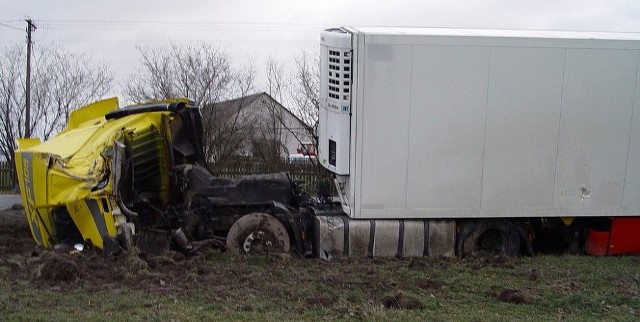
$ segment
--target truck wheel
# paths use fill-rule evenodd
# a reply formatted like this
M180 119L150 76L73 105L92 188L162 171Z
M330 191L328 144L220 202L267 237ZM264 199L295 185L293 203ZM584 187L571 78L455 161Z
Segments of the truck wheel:
M229 231L226 242L227 250L236 254L257 254L280 253L285 253L289 252L290 246L290 239L286 229L282 223L272 216L264 213L252 213L242 217L233 224Z
M483 220L467 224L470 226L465 227L465 231L470 232L466 236L462 235L461 256L467 256L479 253L486 253L510 256L515 256L519 254L520 248L520 235L516 226L508 220Z

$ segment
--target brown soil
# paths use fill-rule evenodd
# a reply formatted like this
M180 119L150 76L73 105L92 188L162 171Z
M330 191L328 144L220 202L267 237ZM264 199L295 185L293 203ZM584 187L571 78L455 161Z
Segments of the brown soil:
M490 292L488 296L496 298L499 301L507 303L522 304L530 304L538 296L537 291L529 288L523 288L521 289L506 289L499 291Z
M496 255L483 253L479 253L478 255L467 258L464 259L469 262L471 269L479 269L487 267L495 267L511 269L516 268L513 262L513 258L501 255Z
M433 279L420 279L416 280L416 285L420 288L422 289L439 290L446 288L446 284L440 281Z
M35 249L35 244L32 239L30 231L25 219L24 212L20 209L12 209L0 212L0 255L5 258L7 255L22 254L28 253Z
M511 289L506 289L497 296L497 299L503 302L519 304L523 303L527 303L528 301L524 295L519 290Z
M424 308L424 304L416 297L410 294L400 291L384 296L382 300L383 305L387 308L400 309L407 309L411 310L416 309L420 309Z
M136 290L165 295L205 294L213 300L243 299L259 294L268 294L274 298L300 302L302 308L325 308L337 306L340 297L327 292L310 297L299 298L295 291L299 283L332 285L345 290L354 287L363 288L372 300L380 302L383 295L391 289L397 289L398 283L385 280L372 270L368 272L365 280L354 280L346 277L355 264L364 269L375 266L375 260L367 259L344 260L339 258L330 263L294 257L273 255L258 257L234 256L211 247L202 249L193 256L171 251L152 254L135 249L117 256L107 257L96 249L86 249L81 252L53 252L36 247L22 210L8 210L0 213L0 270L8 271L13 279L25 281L37 287L60 289L82 288L88 291L121 290ZM249 302L236 306L237 311L251 311L255 309ZM308 276L287 276L288 269L307 272ZM284 283L291 286L289 291L285 288L273 287L278 283ZM326 270L326 265L330 265L332 270ZM297 269L304 266L305 270Z
M517 304L533 304L541 297L535 289L524 288L516 289L496 286L489 290L466 290L469 286L460 285L446 280L444 272L453 270L474 271L485 268L492 270L496 268L509 274L520 275L526 280L537 282L545 279L546 272L533 268L519 269L512 258L492 255L483 255L461 259L457 258L386 259L372 258L336 258L329 262L299 258L295 256L233 256L210 247L204 247L193 256L170 251L153 254L135 250L116 256L108 257L93 248L81 252L61 253L46 251L36 247L22 210L11 209L0 213L0 272L13 279L41 288L65 289L80 288L89 292L138 290L164 296L196 295L205 297L212 302L232 302L236 311L260 311L260 305L252 303L251 299L262 297L295 304L296 310L349 308L352 301L367 300L389 309L423 309L426 304L406 290L432 298L447 298L448 293L461 290L475 292L498 301ZM557 293L569 295L585 290L585 284L573 276L552 281L551 285ZM619 287L621 295L638 298L637 286L629 289L629 285L640 285L637 275L611 278L610 283ZM408 279L399 274L411 273ZM356 296L352 294L353 289L359 290ZM346 315L361 314L348 311Z

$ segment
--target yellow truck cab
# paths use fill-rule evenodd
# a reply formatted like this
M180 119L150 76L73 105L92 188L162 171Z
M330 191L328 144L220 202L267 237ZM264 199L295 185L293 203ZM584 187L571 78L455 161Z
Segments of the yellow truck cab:
M48 249L90 245L102 249L107 253L114 253L133 244L132 236L140 220L149 220L133 209L143 204L149 209L154 209L158 217L170 202L170 173L174 166L187 162L205 167L201 146L201 124L198 111L186 98L152 103L120 109L117 98L111 98L86 106L71 113L67 127L55 137L45 142L35 139L19 139L19 147L15 153L19 184L26 215L34 239L38 245Z

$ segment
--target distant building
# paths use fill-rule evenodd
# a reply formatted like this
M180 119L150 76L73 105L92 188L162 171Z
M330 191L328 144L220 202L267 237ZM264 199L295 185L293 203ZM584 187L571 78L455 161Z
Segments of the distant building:
M231 154L261 158L267 160L274 157L284 158L292 154L296 154L302 143L313 142L305 128L305 124L280 103L267 93L263 92L217 103L212 106L203 108L203 114L207 113L208 108L216 108L216 116L219 120L216 124L223 120L226 128L237 132L235 139L241 137L233 149ZM205 123L205 136L207 131Z

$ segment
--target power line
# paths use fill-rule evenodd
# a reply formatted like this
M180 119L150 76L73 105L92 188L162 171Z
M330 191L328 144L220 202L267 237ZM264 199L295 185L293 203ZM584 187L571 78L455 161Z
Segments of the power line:
M21 31L23 30L17 27L12 26L8 24L0 22L0 26L6 27L12 29L19 31Z
M93 30L107 29L111 30L116 29L156 30L159 29L186 29L203 28L219 30L244 31L261 31L265 32L288 31L318 30L326 26L314 24L296 23L269 23L230 21L225 22L203 21L142 21L120 20L40 20L40 23L52 29L62 29L66 30L73 29L95 29Z
M317 24L301 23L290 23L268 22L254 22L232 21L219 21L177 20L92 20L70 19L45 19L39 21L50 23L73 24L81 23L84 24L142 24L140 25L149 24L153 24L172 25L176 24L193 25L223 25L266 26L279 26L298 27L303 26L314 27L321 26Z
M55 43L106 43L117 44L140 43L158 43L167 41L165 31L172 31L173 37L187 37L183 40L194 42L205 41L214 41L224 43L263 44L315 45L320 41L315 37L302 40L298 37L290 38L281 34L293 32L304 33L316 32L324 27L319 25L303 23L280 23L228 21L224 22L216 21L170 21L148 20L144 21L126 20L92 20L70 19L38 19L38 30L43 30L45 34L33 39L37 41L44 41L43 35L47 35L49 31L72 30L60 38L54 39ZM94 30L124 30L140 30L144 32L134 39L130 39L130 34L120 32L110 33L104 37L87 37L77 34L75 30L87 31ZM241 36L247 33L264 33L276 35L274 37L265 34L249 37ZM215 31L207 36L201 34L202 28ZM0 43L18 43L18 39L13 40L1 39ZM156 37L156 31L163 31L163 35ZM185 36L184 32L190 30L195 31ZM228 36L232 32L236 35Z
M73 30L87 31L92 30L138 30L151 32L160 31L182 34L186 31L192 30L199 32L203 29L212 30L214 34L219 33L214 40L227 43L231 42L252 43L258 44L267 43L287 43L310 44L317 43L316 39L310 40L298 40L288 39L279 34L293 32L300 33L315 32L323 28L323 26L313 24L301 23L242 22L238 21L170 21L148 20L144 21L130 20L94 20L72 19L38 19L40 29L44 30L46 35L48 31ZM109 37L89 38L73 34L66 34L65 37L56 39L56 42L71 43L102 43L106 42L117 43L142 42L155 42L167 40L155 37L151 34L141 34L133 40L129 38L131 34L110 33ZM237 33L256 33L278 34L277 38L264 36L246 38ZM207 38L200 34L191 34L187 37L191 41L213 40L211 32ZM233 32L237 35L231 38L221 34ZM0 43L13 42L0 40Z

